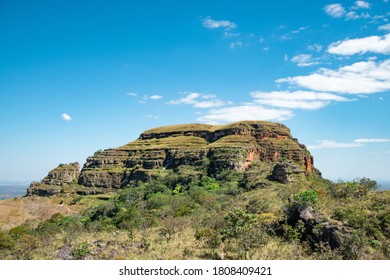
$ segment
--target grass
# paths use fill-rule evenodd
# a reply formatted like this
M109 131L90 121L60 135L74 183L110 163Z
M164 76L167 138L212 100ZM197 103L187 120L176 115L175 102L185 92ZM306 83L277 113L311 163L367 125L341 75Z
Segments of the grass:
M289 134L289 129L282 125L277 123L262 121L242 121L224 125L216 125L194 124L189 124L166 126L160 127L148 130L143 133L143 135L156 134L170 133L175 132L181 133L185 132L196 131L215 132L221 130L225 130L238 128L243 127L249 129L253 129L252 124L260 125L266 130L270 130L274 131L283 135Z
M349 258L370 259L389 259L390 191L359 193L359 197L335 197L340 195L340 190L347 192L356 185L346 183L334 184L310 175L304 180L287 185L276 183L267 186L246 191L228 181L220 181L210 178L205 178L187 183L180 182L180 177L171 172L166 171L157 178L135 187L116 192L91 196L81 196L73 194L63 194L49 198L38 198L34 197L13 199L7 202L16 207L8 211L11 220L20 215L17 209L29 205L29 212L33 205L44 204L50 205L51 212L46 208L36 208L37 214L44 215L37 222L26 222L24 228L4 229L0 241L5 242L9 249L0 250L0 259L56 259L60 258L81 259L215 259L332 259ZM329 223L343 226L346 246L333 250L326 246L313 248L305 239L301 239L299 231L287 222L292 199L308 189L318 192L318 202L313 206ZM239 209L257 221L253 226L239 227L234 230L234 234L221 239L228 226L234 226L234 219L228 223L227 217ZM54 215L51 219L44 221L59 208L73 210L69 217ZM208 188L207 184L218 184L218 188ZM9 237L19 243L10 243ZM18 236L12 235L18 231ZM154 204L150 208L152 199Z
M230 135L223 137L214 142L207 146L207 148L218 148L231 147L250 148L254 147L256 142L254 137L247 135Z
M50 197L38 197L34 196L26 197L19 197L0 201L0 230L8 230L12 228L23 224L27 222L35 224L50 218L53 214L58 213L65 215L73 215L85 211L86 209L96 207L108 199L112 199L119 194L113 192L109 193L90 196L80 196L76 194L67 193ZM78 197L77 203L71 203L77 199Z
M170 136L172 137L159 138L155 138L143 140L139 139L126 145L119 148L121 150L146 150L171 149L179 148L190 149L196 149L205 147L207 144L206 140L202 138L193 136Z

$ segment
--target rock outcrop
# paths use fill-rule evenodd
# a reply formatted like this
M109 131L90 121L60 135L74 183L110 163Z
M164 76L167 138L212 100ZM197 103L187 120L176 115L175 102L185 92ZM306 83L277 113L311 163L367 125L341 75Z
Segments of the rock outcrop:
M318 247L321 244L326 244L332 249L338 248L344 245L350 237L349 230L339 222L333 221L328 218L323 214L309 206L301 206L294 210L290 217L289 222L294 228L300 221L303 226L301 239L307 242L314 248Z
M304 169L300 166L289 161L290 162L278 162L274 167L271 176L269 176L270 179L276 181L286 184L290 183L294 180L293 178L297 176L295 175L305 174L305 172L309 172L308 169Z
M40 182L33 182L30 186L28 190L28 195L49 196L61 193L63 186L72 183L76 183L80 174L80 167L79 163L75 162L76 163L65 164L61 164L56 168L50 171L46 177Z
M288 184L296 174L302 176L312 173L320 174L313 166L313 159L306 147L293 138L288 128L282 124L262 121L244 121L220 126L198 124L176 125L156 128L146 131L136 140L118 148L99 151L87 159L80 174L75 171L71 173L58 173L58 168L50 172L41 184L52 186L57 186L77 179L78 184L87 187L115 189L124 187L137 181L146 181L155 176L163 169L171 169L175 171L186 165L209 176L216 176L221 172L227 170L236 170L244 173L249 170L254 162L261 162L266 163L268 167L263 173L267 173L268 179ZM34 190L38 188L34 185L28 194L37 194Z
M250 167L251 163L257 160L273 164L279 162L289 162L292 172L297 174L302 172L309 173L315 172L311 155L304 146L298 143L297 139L292 137L288 128L282 124L258 121L244 121L227 125L217 126L197 124L177 125L157 128L146 131L135 141L116 149L111 149L98 152L93 156L88 158L79 178L79 184L98 187L119 188L138 180L144 181L156 174L156 171L162 168L175 169L183 165L189 165L197 168L205 168L205 161L209 162L207 169L208 175L212 176L225 169L239 170L244 171ZM275 174L275 180L287 183L291 180L291 174L285 175L286 179L281 179Z

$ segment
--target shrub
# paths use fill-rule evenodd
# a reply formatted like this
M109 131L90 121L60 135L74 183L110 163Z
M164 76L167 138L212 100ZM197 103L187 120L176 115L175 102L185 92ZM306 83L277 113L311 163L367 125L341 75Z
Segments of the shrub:
M202 229L197 229L195 235L196 240L200 242L201 243L203 248L210 250L210 255L213 256L215 255L215 250L218 249L222 242L221 236L217 230L210 228L200 228Z
M123 189L120 193L118 198L118 202L122 204L126 207L134 203L141 201L146 196L144 187L137 187L135 188L131 187L129 188Z
M39 227L38 228L39 233L44 236L48 237L52 237L53 236L57 233L60 232L61 228L59 226L61 219L65 218L64 217L61 213L56 213L49 219L41 223Z
M225 225L222 229L222 235L226 238L238 238L241 234L245 234L255 223L257 223L258 219L257 215L251 214L246 212L240 208L235 208L226 215L224 219L225 221Z
M293 196L293 202L299 206L308 207L308 206L313 207L318 203L318 195L317 191L313 190L306 190L304 191L299 193Z
M173 227L164 227L159 230L159 234L160 236L165 238L167 243L173 239L176 233L176 229Z
M304 224L300 219L296 224L294 228L293 226L286 224L284 224L283 227L284 236L286 240L300 240L305 230L305 228Z
M169 188L162 182L160 181L163 179L158 180L154 179L156 180L152 180L146 183L144 183L145 192L144 199L146 200L148 199L155 194L160 193L169 193L171 192Z
M217 181L213 178L211 178L207 176L203 176L200 181L200 186L207 190L211 191L215 190L219 190L220 188L220 186Z
M237 170L225 169L227 170L223 170L215 175L217 180L222 182L223 184L224 185L229 184L227 185L238 186L239 182L243 179L243 172L235 171Z
M389 238L390 238L390 213L385 215L381 218L381 228L383 229L383 233Z
M181 184L177 184L173 190L172 189L172 194L175 195L176 195L183 192L184 188Z
M0 250L8 250L12 249L15 245L15 242L10 235L6 234L7 233L0 232Z
M185 216L191 213L192 212L192 208L188 205L182 205L178 207L175 211L175 212L174 216L176 217L180 217Z
M79 195L77 196L75 196L71 201L69 204L71 205L75 205L76 204L82 200L83 196Z
M115 217L117 213L118 213L120 209L117 204L113 201L110 201L106 203L99 206L95 209L94 209L90 215L91 222L97 220L102 217L106 217L111 218Z
M24 234L23 236L18 239L17 244L14 248L14 252L16 259L31 259L32 251L43 246L39 238L29 234Z
M335 218L341 221L345 221L347 222L349 226L356 228L360 228L364 227L367 222L366 212L362 210L359 206L355 205L351 205L349 206L339 208L334 211L334 218Z
M166 205L170 204L172 197L170 194L162 193L156 193L152 195L151 195L147 201L146 206L146 208L150 210L153 209L158 209Z
M118 228L130 230L137 227L140 223L140 219L141 215L140 211L133 205L127 208L123 207L121 209L116 216L114 220L115 224Z
M346 238L345 239L341 246L338 250L339 252L342 256L344 260L356 260L361 258L364 252L364 248L366 243L366 241L364 237L364 233L356 231L354 231L351 235Z
M82 242L82 243L77 246L77 247L72 250L72 256L76 259L84 259L90 252L89 244L86 242Z
M9 233L14 239L18 239L29 233L31 230L24 225L20 225L20 226L15 227L11 229L10 229Z
M270 207L269 203L267 200L255 199L250 199L248 203L245 207L248 212L254 214L268 212Z
M337 198L359 198L365 196L368 192L376 189L378 185L376 181L364 177L360 179L356 179L351 182L345 182L341 181L335 184L331 184L329 187L329 193L332 197Z
M354 180L354 182L356 182L366 189L369 190L373 190L377 189L378 185L376 181L374 180L369 179L369 178L364 177L359 179L359 178Z
M240 259L246 259L251 258L250 254L251 250L256 249L262 246L263 245L267 244L269 237L266 231L267 230L264 230L262 226L252 226L248 231L246 234L243 234L239 236L236 240L238 246L237 251L239 254Z

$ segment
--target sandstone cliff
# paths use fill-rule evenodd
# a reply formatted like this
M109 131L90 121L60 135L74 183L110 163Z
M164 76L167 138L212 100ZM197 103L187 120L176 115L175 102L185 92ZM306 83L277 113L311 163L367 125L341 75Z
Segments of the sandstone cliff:
M79 175L74 169L71 173L62 172L65 165L54 170L39 184L52 187L49 195L59 191L61 184L66 184L77 179L79 185L87 187L102 188L121 188L138 181L146 181L165 169L177 170L184 166L189 166L193 169L212 177L225 170L234 170L242 172L261 172L263 179L278 181L284 183L288 183L296 176L305 176L311 173L320 174L313 166L313 159L306 147L293 138L288 128L282 124L262 121L243 121L230 124L217 126L200 124L174 125L147 130L136 140L118 148L99 151L87 159ZM29 195L45 195L45 192L36 193L40 189L33 184L29 191ZM251 170L253 162L267 163L260 169Z
M75 162L76 163L65 164L61 164L56 168L50 171L46 177L40 182L33 182L30 186L28 190L28 195L48 196L57 194L61 193L63 186L72 183L76 183L80 174L80 167L79 163Z

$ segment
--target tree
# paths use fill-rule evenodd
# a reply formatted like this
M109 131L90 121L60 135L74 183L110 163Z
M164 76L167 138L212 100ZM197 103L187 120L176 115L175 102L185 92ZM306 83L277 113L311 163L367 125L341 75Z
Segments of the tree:
M226 238L236 238L240 236L242 234L248 231L257 221L257 215L248 213L243 210L244 209L239 208L235 208L227 214L224 219L226 223L226 225L222 230L222 235Z

